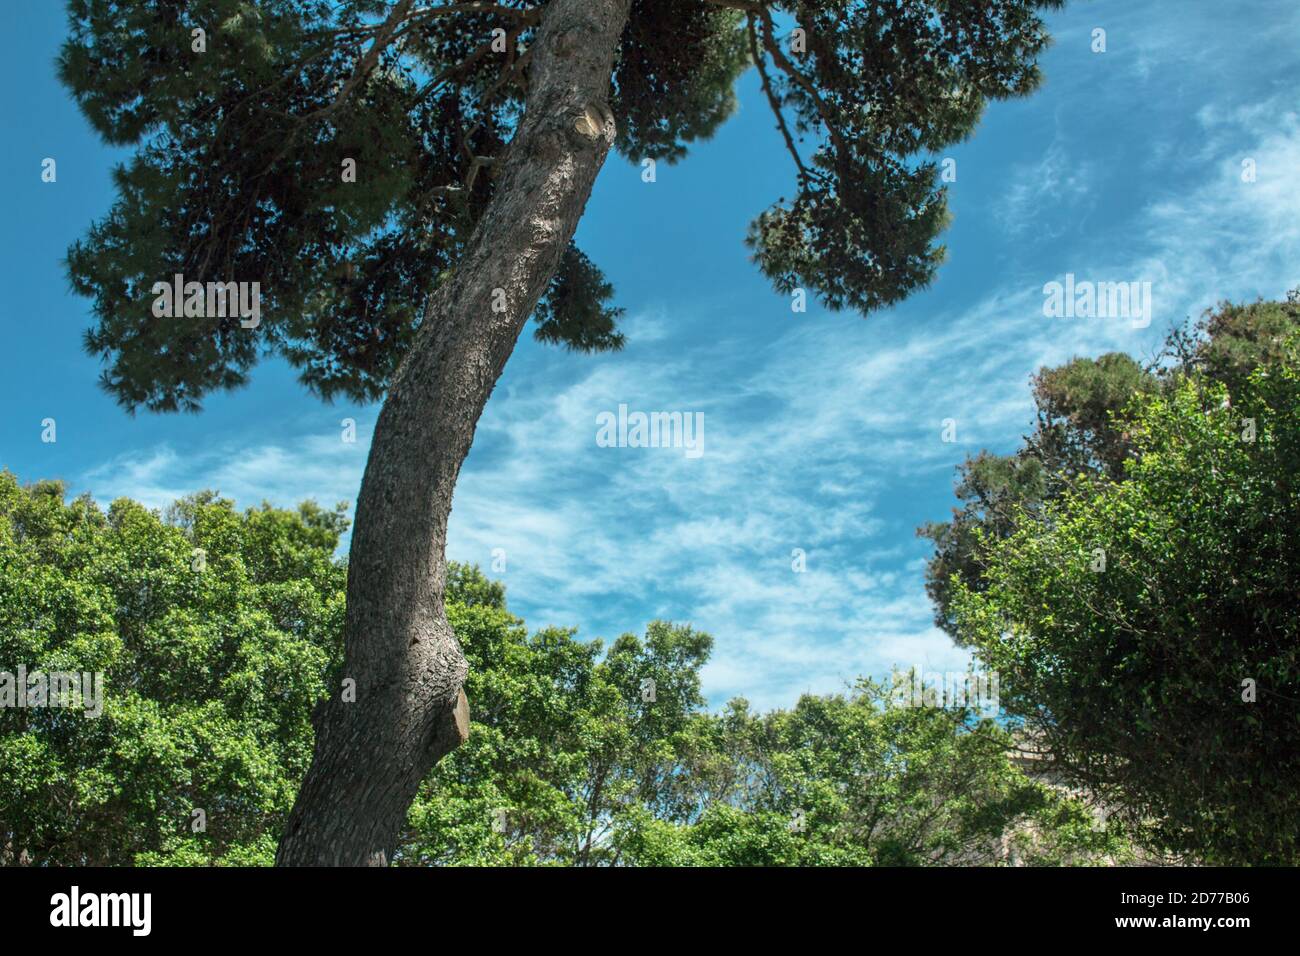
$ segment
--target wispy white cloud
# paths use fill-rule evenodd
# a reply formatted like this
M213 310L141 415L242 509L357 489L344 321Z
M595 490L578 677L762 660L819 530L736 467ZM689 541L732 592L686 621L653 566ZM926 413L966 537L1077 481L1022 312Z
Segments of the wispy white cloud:
M1095 183L1094 164L1069 150L1059 130L1040 159L1016 165L1008 175L1009 185L998 205L998 219L1002 227L1010 236L1019 238L1031 231L1037 239L1056 238L1081 227L1095 201L1095 194L1091 188ZM1056 215L1043 216L1044 209L1051 209Z

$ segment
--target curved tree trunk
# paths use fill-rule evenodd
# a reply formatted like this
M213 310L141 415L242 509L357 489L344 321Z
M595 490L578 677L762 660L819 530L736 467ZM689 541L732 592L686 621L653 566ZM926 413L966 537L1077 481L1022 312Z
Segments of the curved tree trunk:
M344 678L356 681L355 702L345 702L337 691L317 712L315 753L278 849L277 865L384 865L389 861L417 787L436 761L463 742L468 732L468 706L461 688L468 667L444 612L445 539L454 486L480 416L525 323L553 275L572 236L615 134L607 103L614 56L631 0L550 0L534 45L525 116L499 165L497 188L452 276L434 294L413 347L399 368L378 419L357 504L349 567Z

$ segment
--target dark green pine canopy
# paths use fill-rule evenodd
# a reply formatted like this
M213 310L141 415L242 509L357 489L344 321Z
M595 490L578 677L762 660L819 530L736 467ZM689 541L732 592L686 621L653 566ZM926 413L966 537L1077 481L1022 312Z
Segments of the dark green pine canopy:
M241 386L261 354L281 354L320 397L380 398L417 328L431 292L452 268L494 190L493 168L508 144L528 94L530 47L546 2L454 2L383 0L69 0L70 36L60 56L60 75L93 125L110 143L137 147L131 162L114 171L119 196L111 211L68 251L68 268L74 290L92 298L96 324L85 335L86 349L106 361L102 385L128 409L197 410L208 391ZM754 63L794 166L794 197L777 201L751 224L748 241L757 264L781 292L810 288L829 308L867 311L896 302L931 279L944 251L934 243L947 218L933 154L971 133L987 100L1028 93L1038 82L1036 59L1048 40L1038 12L1063 0L634 0L611 82L618 150L629 159L679 160L694 140L708 137L734 110L738 74ZM534 316L536 337L585 352L622 346L610 284L583 252L571 246ZM180 273L187 281L260 282L262 322L255 331L240 327L239 317L154 319L152 285ZM355 182L344 181L344 160L355 160Z

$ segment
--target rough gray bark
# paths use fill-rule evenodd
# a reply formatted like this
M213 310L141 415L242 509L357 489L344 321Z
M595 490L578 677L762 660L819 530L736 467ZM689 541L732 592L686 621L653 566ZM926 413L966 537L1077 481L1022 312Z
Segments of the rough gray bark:
M277 851L277 865L384 865L391 860L398 834L418 786L436 761L463 742L468 732L468 706L461 688L468 666L444 612L445 539L454 486L480 416L525 323L560 263L615 135L607 103L615 51L630 9L630 0L552 0L545 8L533 51L525 114L499 166L497 187L453 275L435 292L415 342L394 378L376 426L357 505L349 568L344 678L356 680L356 702L343 702L337 692L318 710L315 754ZM504 290L505 312L492 309Z

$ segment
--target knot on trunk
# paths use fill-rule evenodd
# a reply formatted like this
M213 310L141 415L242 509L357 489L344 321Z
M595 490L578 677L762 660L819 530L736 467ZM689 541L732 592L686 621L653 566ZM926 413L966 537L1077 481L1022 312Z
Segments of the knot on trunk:
M612 142L614 132L615 120L610 110L605 104L593 102L587 104L574 121L574 129L585 138L594 141L608 135Z
M468 700L462 688L454 700L444 707L437 717L433 731L432 750L439 757L459 747L469 739L470 719Z

